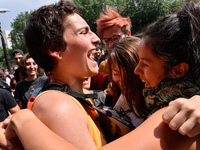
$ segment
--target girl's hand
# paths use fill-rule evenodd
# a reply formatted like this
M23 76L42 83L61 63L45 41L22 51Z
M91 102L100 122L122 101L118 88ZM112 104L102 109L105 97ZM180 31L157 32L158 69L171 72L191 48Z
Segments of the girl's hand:
M189 137L193 137L199 134L200 132L200 96L196 96L198 95L191 97L190 99L180 98L177 99L169 103L169 105L167 109L164 113L162 117L164 122L167 123L172 130L177 130L183 135L188 135Z

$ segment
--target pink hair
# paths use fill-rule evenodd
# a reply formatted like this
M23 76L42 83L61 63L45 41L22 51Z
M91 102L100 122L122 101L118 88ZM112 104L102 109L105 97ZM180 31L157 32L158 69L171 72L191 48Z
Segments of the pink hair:
M115 25L121 27L121 28L127 25L129 26L129 31L132 26L131 21L129 17L125 18L120 15L115 8L112 8L112 9L108 6L106 6L106 8L105 13L101 13L100 16L100 18L96 20L97 26L97 33L100 38L102 38L102 33L105 28L110 27Z

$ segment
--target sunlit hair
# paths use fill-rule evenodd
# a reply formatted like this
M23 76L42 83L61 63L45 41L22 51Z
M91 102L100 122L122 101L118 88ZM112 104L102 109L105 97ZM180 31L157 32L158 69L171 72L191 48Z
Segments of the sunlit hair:
M30 58L32 58L29 53L26 53L22 58L20 61L19 65L19 69L24 79L25 78L27 77L26 68L26 61ZM40 67L38 66L37 72L37 76L41 76L44 75L44 70Z
M61 52L65 50L67 45L67 41L64 40L63 35L67 25L67 22L66 17L73 14L78 13L78 9L76 5L71 1L65 0L61 0L61 1L55 4L42 6L37 10L32 13L26 23L26 25L24 29L24 36L26 44L27 47L30 54L38 65L42 67L47 72L51 71L55 68L56 68L58 63L57 58L50 55L50 52L55 52L53 51Z
M108 6L106 6L105 13L101 13L100 16L100 18L96 20L97 26L97 33L100 38L102 38L103 35L102 34L104 29L108 27L114 26L115 25L121 27L122 32L125 34L131 29L132 25L131 21L129 17L125 18L120 15L115 8L111 8Z
M200 77L200 3L189 2L185 4L181 10L176 14L167 16L163 18L149 26L145 32L144 31L143 37L147 46L150 46L156 56L162 60L165 64L165 68L166 74L175 66L181 63L181 62L185 62L189 65L189 69L186 76L191 78L195 80Z
M111 82L113 83L112 86L114 92L116 92L114 94L117 98L122 93L126 98L128 104L130 108L134 109L135 107L136 111L135 114L140 117L146 118L146 117L148 113L147 109L142 93L143 87L144 89L144 84L139 77L139 76L134 74L134 70L137 65L139 61L138 48L141 39L136 37L130 36L132 37L126 37L120 40L112 45L111 50L108 56L109 71L110 73L109 77ZM117 65L120 71L121 78L122 84L122 88L121 91L117 84L113 81L112 76L112 67L116 65Z

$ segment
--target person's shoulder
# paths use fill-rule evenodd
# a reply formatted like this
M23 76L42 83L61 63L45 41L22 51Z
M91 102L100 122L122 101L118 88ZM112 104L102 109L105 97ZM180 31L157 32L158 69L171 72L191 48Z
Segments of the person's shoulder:
M0 92L1 94L4 93L9 93L9 94L11 93L7 90L3 88L0 88Z
M45 76L40 76L35 79L40 82L45 82L43 81L47 80L47 76L43 75Z
M16 76L19 72L19 68L18 68L14 71L13 75Z
M38 107L43 110L49 110L49 108L53 108L53 111L58 111L64 113L70 112L71 111L75 111L80 108L72 97L62 92L58 91L45 91L37 97L35 104L34 102L34 107ZM51 110L52 112L52 109Z
M4 99L9 100L10 98L13 99L11 98L15 99L14 98L10 92L6 89L0 88L0 96L1 98L4 97Z

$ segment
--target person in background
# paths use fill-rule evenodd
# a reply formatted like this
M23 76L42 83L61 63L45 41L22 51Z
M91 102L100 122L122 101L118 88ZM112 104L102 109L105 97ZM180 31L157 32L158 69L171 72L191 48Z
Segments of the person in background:
M19 66L19 67L21 74L26 78L21 81L17 83L14 95L15 98L18 103L19 107L22 109L27 108L27 103L30 98L31 97L33 92L36 88L38 86L46 80L46 77L41 75L45 74L44 73L43 69L40 68L33 59L28 52L27 55L26 53L20 61Z
M13 114L20 110L20 109L16 101L9 91L0 87L0 121L4 121L9 115L10 114L8 113Z
M18 65L14 65L12 68L12 72L13 74L18 67Z
M103 52L102 48L100 44L99 44L95 47L98 47L96 49L95 56L94 60L97 61L98 66L99 68L99 66L100 62L99 64L100 58L101 57Z
M14 97L15 88L17 83L18 82L16 82L14 74L17 69L18 69L18 65L14 65L12 68L12 73L10 85L11 92Z
M105 90L107 87L109 82L108 78L109 70L109 66L107 62L107 57L109 53L111 45L116 42L120 39L127 36L131 36L131 28L132 26L130 18L128 17L125 18L120 15L115 8L111 8L107 6L105 12L101 13L99 18L96 20L97 26L97 34L102 40L102 41L106 48L106 50L105 54L100 57L99 72L98 74L92 77L91 82L91 89L94 90ZM108 96L107 99L112 99L112 96ZM104 60L101 59L103 58Z
M10 91L10 87L6 82L6 80L5 75L3 70L2 69L4 68L0 69L0 88L2 88L8 90L10 93L11 89Z
M125 18L120 15L114 7L112 8L106 6L106 8L105 12L100 14L100 17L96 20L97 26L97 34L104 44L108 52L106 53L108 54L113 43L117 42L120 39L127 36L131 36L131 28L132 26L131 21L129 17ZM99 68L99 72L104 72L108 74L109 74L109 68L107 62L107 56L105 57L104 55L105 59L105 60L100 63Z
M11 79L15 76L12 75L8 69L4 69L4 73L6 78L6 82L10 87Z
M18 49L16 49L12 52L12 56L17 66L18 65L19 67L19 63L24 54L22 50ZM14 73L14 76L17 83L23 79L23 77L21 73L18 68L17 68Z

